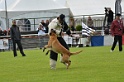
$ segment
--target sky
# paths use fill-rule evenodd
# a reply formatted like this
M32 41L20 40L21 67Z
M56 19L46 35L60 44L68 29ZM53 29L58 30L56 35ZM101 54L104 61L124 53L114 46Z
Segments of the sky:
M8 6L9 5L14 5L11 7L13 7L21 0L6 0ZM66 0L51 0L61 5L65 5ZM5 9L5 0L0 0L0 10L3 9ZM16 1L16 3L15 4L12 2ZM44 1L45 0L43 0L43 1ZM4 3L4 4L3 5L3 3Z
M66 1L67 0L52 0L60 4L61 5L65 5Z

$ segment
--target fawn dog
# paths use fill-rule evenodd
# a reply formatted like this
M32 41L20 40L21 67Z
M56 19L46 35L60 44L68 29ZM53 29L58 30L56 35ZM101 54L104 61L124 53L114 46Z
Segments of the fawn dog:
M48 52L52 50L53 51L57 53L63 54L62 55L62 61L65 65L66 63L67 69L68 69L71 63L71 61L69 59L71 55L75 55L80 53L81 51L82 53L82 50L75 52L71 52L65 48L65 47L61 45L57 38L57 35L55 30L51 29L51 31L49 35L49 38L48 45L45 45L43 49L43 53L45 50L45 49L49 49L48 50L46 54L50 53Z

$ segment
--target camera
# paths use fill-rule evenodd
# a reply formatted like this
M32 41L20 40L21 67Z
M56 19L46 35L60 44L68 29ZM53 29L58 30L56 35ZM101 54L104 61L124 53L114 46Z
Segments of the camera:
M105 12L109 11L108 10L105 6Z

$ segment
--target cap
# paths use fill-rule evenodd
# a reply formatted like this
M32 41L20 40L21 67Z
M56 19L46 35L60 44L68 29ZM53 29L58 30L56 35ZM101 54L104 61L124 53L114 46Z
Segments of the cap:
M120 16L122 15L118 13L117 15L116 13L116 16Z
M62 14L59 16L61 20L64 20L65 16L66 15Z

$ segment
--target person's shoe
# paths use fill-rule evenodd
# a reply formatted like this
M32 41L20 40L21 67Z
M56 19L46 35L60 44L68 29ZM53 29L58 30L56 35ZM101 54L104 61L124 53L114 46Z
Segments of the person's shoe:
M123 51L118 51L121 52Z
M17 54L14 54L14 57L17 57Z
M56 69L56 61L52 59L50 59L50 68L52 69Z
M52 67L51 68L52 70L56 70L56 68Z
M24 54L21 56L25 57L27 55Z
M113 50L110 50L110 52L113 52Z
M17 57L17 55L13 56L16 57Z
M75 47L78 48L80 46L78 45Z
M86 45L86 47L89 47L89 45Z

